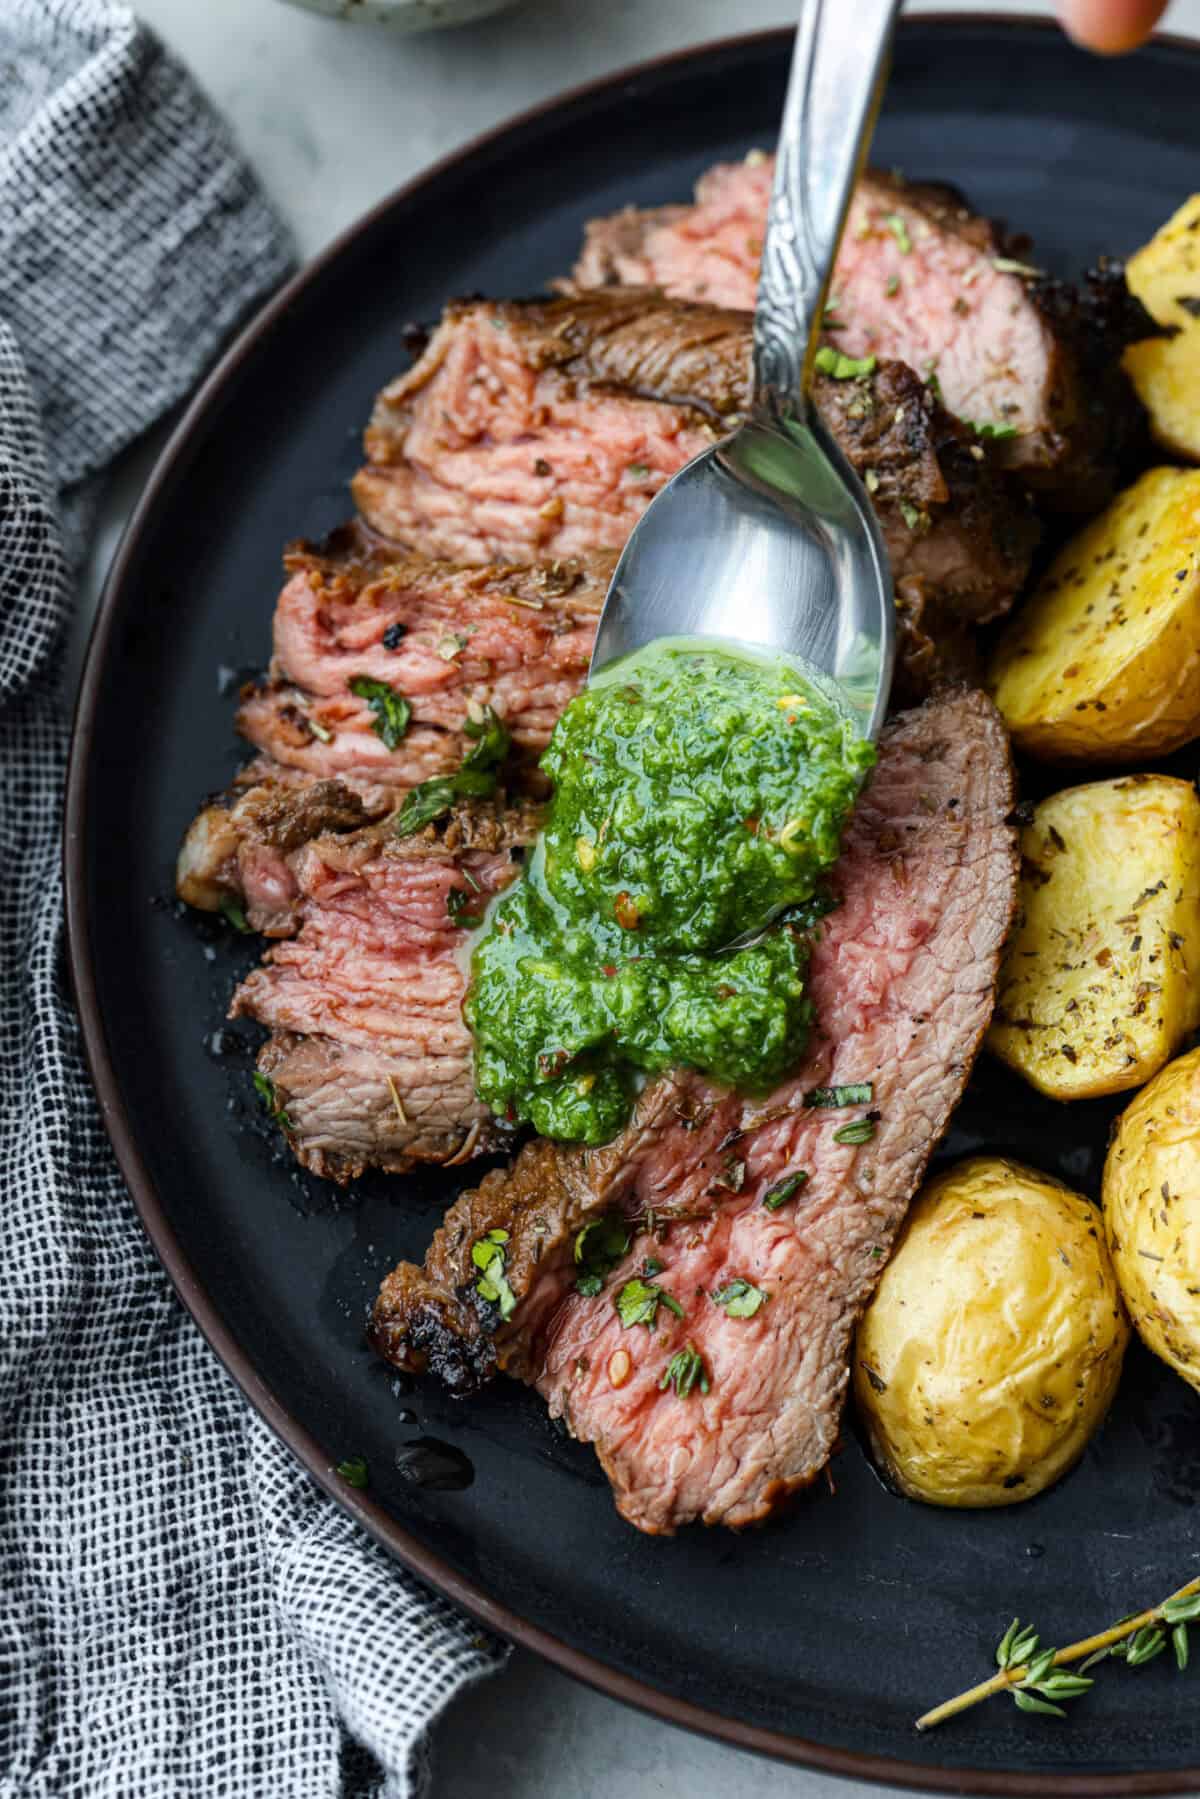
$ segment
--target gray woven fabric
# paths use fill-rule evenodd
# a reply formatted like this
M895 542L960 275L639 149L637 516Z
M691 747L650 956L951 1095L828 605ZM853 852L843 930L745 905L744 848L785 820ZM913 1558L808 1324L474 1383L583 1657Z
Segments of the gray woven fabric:
M58 820L67 737L56 679L89 494L110 459L187 391L235 322L287 269L289 243L194 86L125 8L95 0L0 0L0 1793L7 1799L142 1799L410 1795L423 1785L425 1726L461 1684L495 1666L503 1651L397 1567L320 1493L243 1402L168 1289L118 1175L87 1081L63 972Z

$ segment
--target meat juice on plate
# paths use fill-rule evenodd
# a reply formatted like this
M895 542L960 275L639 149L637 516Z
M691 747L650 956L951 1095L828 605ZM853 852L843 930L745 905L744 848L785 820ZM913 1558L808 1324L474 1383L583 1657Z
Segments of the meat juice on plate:
M764 1093L801 1057L810 1029L807 928L825 907L820 883L839 853L841 832L875 754L823 685L795 665L729 645L665 638L606 669L567 707L541 763L555 783L554 800L522 882L493 907L473 954L465 1015L475 1037L477 1090L500 1116L532 1122L541 1135L599 1144L610 1139L626 1120L640 1081L668 1067L689 1066L728 1086Z

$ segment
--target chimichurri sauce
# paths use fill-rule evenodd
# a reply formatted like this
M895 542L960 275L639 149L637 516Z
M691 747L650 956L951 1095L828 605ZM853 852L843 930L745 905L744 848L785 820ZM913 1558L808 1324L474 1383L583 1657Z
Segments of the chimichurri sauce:
M640 1077L676 1065L689 1065L725 1085L764 1092L800 1057L811 1025L805 925L821 912L820 879L837 858L842 828L875 754L832 700L793 666L719 648L666 640L608 669L566 708L541 763L556 784L547 822L522 881L493 907L474 953L465 1016L474 1034L477 1091L509 1120L529 1120L542 1135L598 1143L610 1139L627 1118Z

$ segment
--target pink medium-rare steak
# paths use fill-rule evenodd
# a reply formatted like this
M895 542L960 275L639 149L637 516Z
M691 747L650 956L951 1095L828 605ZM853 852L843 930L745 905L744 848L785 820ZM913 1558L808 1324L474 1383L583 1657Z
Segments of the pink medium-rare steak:
M618 552L649 501L671 475L735 421L750 392L751 325L745 314L717 307L676 303L657 293L615 288L526 303L469 302L450 307L415 366L381 393L366 438L369 461L354 480L355 499L369 526L428 555L479 563ZM900 364L885 361L861 380L818 380L816 398L826 422L872 492L884 529L904 628L901 657L912 687L959 668L974 627L1008 610L1027 575L1038 526L1027 501L992 465L976 434L946 413L931 388Z
M860 181L836 261L827 328L830 342L849 355L900 359L924 377L935 375L947 408L959 417L1006 433L994 450L1049 504L1069 511L1098 509L1113 492L1124 451L1141 436L1142 412L1119 364L1124 345L1155 330L1114 266L1089 277L1082 292L1042 276L991 222L972 213L955 191L869 171ZM574 281L587 289L609 283L659 286L675 297L752 310L775 159L758 153L741 163L717 166L700 179L693 204L640 212L632 208L590 224Z
M893 720L884 733L878 768L850 823L835 879L841 905L818 927L810 971L819 1024L802 1068L766 1101L747 1101L682 1072L650 1084L622 1136L597 1151L538 1142L451 1207L421 1269L403 1264L382 1283L371 1331L378 1351L404 1369L435 1372L461 1393L500 1368L534 1385L576 1436L595 1445L622 1513L641 1530L667 1533L692 1520L740 1526L761 1520L821 1470L836 1440L853 1326L877 1279L909 1201L961 1093L990 1016L999 958L1014 906L1017 870L1008 743L997 713L980 693L956 690ZM622 1217L632 1236L628 1251L592 1298L575 1291L575 1245L581 1228L607 1212ZM472 1247L491 1230L506 1230L504 1270L517 1304L506 1323L478 1293ZM613 1299L650 1259L660 1265L652 1277L684 1313L659 1305L653 1327L623 1326ZM741 1278L769 1295L753 1317L730 1317L711 1296ZM709 1388L680 1395L665 1380L672 1358L693 1349ZM804 1103L814 1090L869 1082L871 1098L836 1111ZM858 1120L874 1127L866 1142L838 1142L834 1132ZM784 1191L778 1210L763 1201Z
M291 853L293 937L276 944L235 993L229 1016L252 1016L273 1033L259 1055L259 1069L272 1080L275 1112L300 1163L319 1175L345 1182L372 1165L399 1173L416 1163L464 1160L504 1140L505 1134L474 1093L471 1038L461 1016L468 931L492 896L506 887L520 871L513 852L531 842L539 822L535 808L477 800L458 803L453 814L409 838L397 839L390 820L353 834L319 836Z
M337 531L322 546L295 545L284 558L289 577L275 609L273 657L266 681L246 689L236 722L240 733L275 762L323 779L355 775L401 788L456 770L469 746L462 730L470 705L490 704L505 722L519 751L532 761L545 747L558 716L585 676L614 558L594 556L526 567L457 567L382 544L357 524ZM412 708L401 742L391 747L377 730L378 716L350 684L361 677L390 685Z

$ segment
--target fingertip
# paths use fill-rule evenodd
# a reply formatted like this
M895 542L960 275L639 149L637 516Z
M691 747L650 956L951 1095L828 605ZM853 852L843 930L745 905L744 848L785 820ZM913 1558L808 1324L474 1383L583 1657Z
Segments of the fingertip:
M1166 10L1166 0L1059 0L1060 17L1064 28L1073 41L1094 52L1106 55L1117 55L1133 50L1148 37Z

